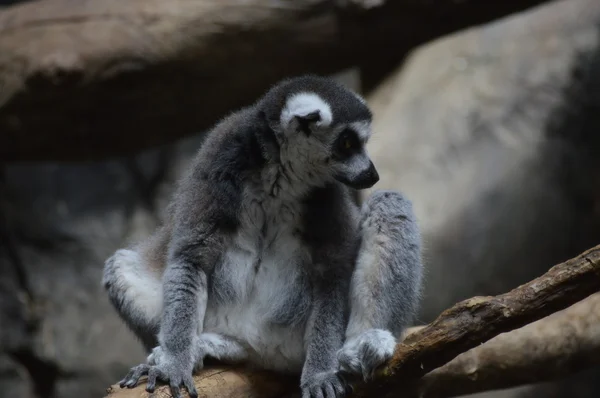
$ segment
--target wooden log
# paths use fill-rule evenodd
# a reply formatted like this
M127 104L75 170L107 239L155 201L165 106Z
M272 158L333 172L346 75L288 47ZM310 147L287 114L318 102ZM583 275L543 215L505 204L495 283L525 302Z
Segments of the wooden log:
M510 332L501 334L481 345L461 354L447 364L428 373L419 381L416 395L423 398L450 397L498 389L502 389L543 382L566 377L580 371L600 364L600 293L596 293L564 310Z
M570 306L600 290L600 245L566 262L556 265L543 275L502 295L490 297L476 297L463 301L444 311L436 320L420 330L407 336L396 348L394 356L388 365L383 369L375 380L358 388L357 395L366 397L377 396L383 397L389 391L401 391L404 385L447 363L461 353L479 345L498 335L524 326Z

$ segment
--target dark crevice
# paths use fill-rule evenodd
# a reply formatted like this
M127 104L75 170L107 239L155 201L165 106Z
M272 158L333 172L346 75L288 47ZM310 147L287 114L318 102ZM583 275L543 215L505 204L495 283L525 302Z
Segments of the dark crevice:
M155 171L148 176L144 174L136 158L135 157L127 158L123 161L125 168L129 173L136 193L134 200L125 208L126 218L130 218L135 206L139 204L150 213L154 214L156 210L155 198L160 185L164 180L169 169L169 164L171 160L171 152L169 147L159 149L156 159Z
M0 0L0 8L7 6L15 5L20 3L24 3L34 1L32 0Z
M29 349L21 349L16 351L10 352L8 354L14 361L20 364L26 369L30 376L33 383L35 396L39 398L53 398L55 395L55 389L58 378L62 375L62 373L57 365L50 361L44 360L38 357Z
M57 246L62 247L75 243L76 239L72 236L68 235L57 230L48 231L38 227L34 229L25 227L28 225L36 225L31 214L22 219L23 214L19 213L11 219L10 215L15 213L9 203L18 203L18 198L10 198L5 175L5 170L0 164L0 236L3 240L1 242L6 242L9 247L16 248L16 241L20 247L26 246L39 251L48 252L55 251ZM13 253L8 254L11 260L15 264L19 264L18 256L13 249Z
M572 72L572 84L565 88L561 94L562 102L559 108L548 121L549 141L557 150L560 166L557 170L557 180L568 194L571 201L577 205L579 222L586 227L571 238L574 243L571 253L576 253L597 243L600 221L600 191L597 187L600 180L600 164L598 156L600 152L600 137L598 133L600 126L600 47L592 51L579 53ZM600 25L598 25L596 35L600 39Z
M11 359L25 368L30 376L33 383L33 390L37 398L53 398L56 394L56 386L58 381L72 378L82 375L78 372L72 372L63 370L55 362L40 358L30 348L22 348L22 349L11 351L7 353Z
M29 303L33 303L33 294L25 268L24 264L19 254L15 240L10 228L10 223L5 211L6 186L4 168L0 168L0 241L4 243L0 247L0 252L4 252L9 260L6 264L11 267L18 283L18 287L26 296ZM29 320L28 327L32 332L35 327L36 322L35 317L27 316L25 318ZM7 270L0 270L5 273Z
M124 160L124 164L132 178L133 185L136 190L137 196L137 200L149 211L153 213L155 210L155 205L154 200L160 183L165 179L167 171L169 167L171 156L170 152L168 148L163 148L157 153L156 169L149 177L145 176L136 158L132 157Z
M153 158L153 170L145 173L138 157L129 157L124 159L122 163L131 178L134 194L131 200L126 203L123 210L125 219L130 221L137 207L139 207L155 217L157 215L156 200L159 188L162 182L166 179L173 156L173 145L168 145L159 149L157 153ZM129 235L130 226L125 232L125 236Z
M15 240L19 242L19 245L26 246L41 252L53 252L57 250L57 247L63 247L77 243L77 239L72 236L65 234L61 234L57 231L53 231L51 239L44 236L31 234L29 231L17 228L13 228L11 232Z
M0 166L0 243L0 253L4 254L8 261L2 261L3 267L0 272L13 274L18 290L26 296L26 306L22 307L25 332L28 335L26 341L33 341L33 335L38 329L40 320L36 304L36 299L30 284L25 265L18 250L17 240L12 232L6 206L7 191L5 181L4 168ZM30 375L36 398L50 398L54 396L57 379L61 374L57 365L49 361L42 359L35 355L31 347L21 347L7 352L10 358L24 367Z

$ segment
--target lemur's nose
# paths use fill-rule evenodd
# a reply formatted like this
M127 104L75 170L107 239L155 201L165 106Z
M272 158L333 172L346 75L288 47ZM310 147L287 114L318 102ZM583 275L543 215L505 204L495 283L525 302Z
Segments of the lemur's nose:
M355 189L365 189L370 188L378 182L380 177L372 161L370 161L369 167L360 173L354 181L353 185Z
M375 166L371 160L370 162L369 173L370 173L372 181L372 185L371 186L376 184L379 180L380 178L377 170L375 167Z

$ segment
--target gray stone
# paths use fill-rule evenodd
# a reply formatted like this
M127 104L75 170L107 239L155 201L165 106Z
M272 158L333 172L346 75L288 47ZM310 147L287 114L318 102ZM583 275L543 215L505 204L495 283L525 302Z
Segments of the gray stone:
M593 218L596 193L590 182L597 178L598 162L587 148L593 144L599 127L597 91L589 80L597 77L599 69L592 71L592 57L598 50L598 21L600 17L600 3L593 0L554 3L480 28L464 31L420 48L367 99L375 112L375 132L369 147L382 178L375 188L392 188L404 191L413 201L424 232L427 277L421 321L430 320L450 304L474 295L501 293L541 274L550 266L574 255L598 242L598 218Z

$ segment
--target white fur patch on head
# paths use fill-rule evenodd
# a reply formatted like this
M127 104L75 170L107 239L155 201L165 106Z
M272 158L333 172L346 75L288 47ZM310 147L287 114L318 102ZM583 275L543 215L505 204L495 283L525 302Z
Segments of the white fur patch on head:
M322 98L318 94L304 92L293 95L287 100L286 104L281 113L280 119L280 123L283 129L286 130L295 117L300 116L300 117L308 115L313 112L319 111L321 120L316 123L317 126L327 126L331 124L333 117L330 105Z
M350 127L356 132L359 137L363 142L367 141L370 137L371 133L371 124L369 121L365 120L363 121L357 121L349 124L349 128Z

